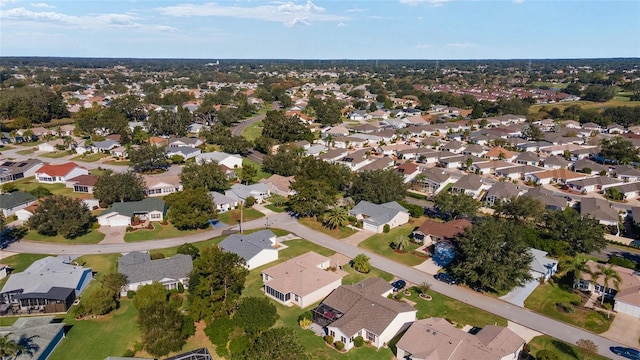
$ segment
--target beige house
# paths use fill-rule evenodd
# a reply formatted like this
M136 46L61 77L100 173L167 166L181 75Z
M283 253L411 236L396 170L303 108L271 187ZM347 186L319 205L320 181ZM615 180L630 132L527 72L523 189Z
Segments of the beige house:
M590 273L595 273L600 271L596 262L589 260L585 264L590 271L581 273L581 279L574 284L575 287L583 291L588 291L607 298L613 298L615 311L640 318L640 278L634 270L622 267L616 265L612 265L612 269L616 271L621 279L617 287L613 283L613 279L609 281L609 284L605 284L603 275L594 279Z
M147 196L153 197L160 196L165 196L173 193L178 192L183 190L183 186L179 176L175 175L162 175L160 176L143 176L143 179L146 186L146 192Z
M287 306L295 305L304 308L320 301L341 285L345 272L339 269L332 270L330 259L314 252L309 252L262 271L265 295Z
M277 174L273 174L268 178L264 179L260 179L259 182L267 185L271 194L276 194L287 197L296 193L290 189L290 185L294 180L294 176L285 177Z

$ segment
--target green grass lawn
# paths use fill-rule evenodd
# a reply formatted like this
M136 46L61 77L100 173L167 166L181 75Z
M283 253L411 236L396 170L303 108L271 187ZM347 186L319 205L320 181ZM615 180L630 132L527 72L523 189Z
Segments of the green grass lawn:
M345 238L352 235L357 231L346 227L342 228L330 229L324 226L321 222L317 221L315 217L305 217L298 219L301 224L312 229L326 234L334 238L340 239Z
M54 184L38 183L34 176L29 178L18 180L20 181L13 182L17 190L29 192L39 187L47 188L52 194L57 195L62 195L71 197L82 198L90 198L92 194L78 193L74 192L72 188L67 188L64 184L58 183Z
M38 148L27 148L29 149L20 150L16 152L17 154L22 155L28 155L33 153L38 150L36 149Z
M411 242L404 253L397 253L390 247L390 243L397 240L400 236L404 236L408 237L420 221L418 220L401 226L390 230L389 233L382 233L374 235L359 244L359 247L370 250L380 255L409 266L414 266L424 262L427 258L416 256L412 252L420 246Z
M103 163L109 165L124 166L128 166L130 165L130 161L128 160L108 160L110 161L106 161Z
M285 211L286 210L285 207L279 207L275 205L271 204L267 205L264 207L268 209L277 213L281 213Z
M561 303L566 304L573 302L580 302L580 295L572 292L569 276L564 276L564 278L553 277L552 280L537 287L535 291L525 300L525 307L550 317L585 329L597 333L601 333L609 329L609 327L614 317L607 319L606 315L600 313L594 310L584 308L580 306L573 306L574 312L568 313L558 308L557 304Z
M22 239L26 240L44 242L56 243L69 244L96 244L103 240L105 235L101 233L96 230L92 230L88 233L74 239L65 239L62 235L52 236L48 236L42 235L38 233L34 230L29 230Z
M54 351L49 359L54 360L81 359L86 360L102 360L109 356L121 356L128 349L133 347L133 343L138 340L140 334L136 320L138 312L129 299L121 299L120 308L110 314L93 319L75 320L71 315L65 316L64 323L71 327L65 338Z
M92 153L90 154L84 154L76 156L70 159L73 161L94 162L95 162L110 155L103 153Z
M217 219L223 223L229 225L233 225L237 224L240 220L240 209L235 209L219 214L218 215ZM266 216L261 212L252 208L243 208L242 211L242 217L244 222L257 219Z
M54 152L44 153L39 155L39 156L49 158L59 158L63 157L74 154L68 151L56 151Z
M579 348L575 345L566 343L546 335L534 337L528 344L531 350L531 354L535 356L537 352L544 349L548 350L557 355L559 359L573 359L582 360L584 358ZM595 354L588 358L591 360L606 360L607 358L601 355Z
M127 232L124 237L125 242L133 242L162 239L180 237L193 234L210 230L210 228L194 230L189 230L183 231L176 228L171 224L164 226L158 223L153 223L154 228L153 230L141 229L131 232Z
M250 141L254 141L257 138L262 134L263 123L262 121L258 121L248 126L242 131L241 135L245 138Z
M272 175L271 174L263 171L261 165L254 161L247 158L243 158L243 167L249 165L251 165L257 168L258 170L256 177L253 178L254 182L256 182L264 178L268 178Z

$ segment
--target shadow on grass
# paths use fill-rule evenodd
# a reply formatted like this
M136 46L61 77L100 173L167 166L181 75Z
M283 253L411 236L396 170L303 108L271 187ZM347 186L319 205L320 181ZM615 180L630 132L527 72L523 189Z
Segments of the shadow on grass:
M580 359L579 354L577 354L571 346L561 341L557 340L552 340L551 343L558 351L569 356L570 356L575 359Z

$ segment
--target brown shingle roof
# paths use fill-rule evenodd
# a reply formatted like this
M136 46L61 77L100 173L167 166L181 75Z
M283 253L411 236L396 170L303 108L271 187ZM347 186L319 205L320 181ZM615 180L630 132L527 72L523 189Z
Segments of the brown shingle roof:
M463 232L464 232L465 228L470 227L472 224L468 220L464 219L460 219L454 220L444 223L438 222L433 220L427 219L423 223L417 230L418 231L425 235L433 235L445 239L450 239L454 238Z
M293 293L303 297L343 277L347 274L342 270L332 271L328 271L319 267L319 265L326 262L330 262L330 259L314 252L309 252L294 258L286 261L263 271L263 273L268 275L274 279L267 282L270 287L284 294Z

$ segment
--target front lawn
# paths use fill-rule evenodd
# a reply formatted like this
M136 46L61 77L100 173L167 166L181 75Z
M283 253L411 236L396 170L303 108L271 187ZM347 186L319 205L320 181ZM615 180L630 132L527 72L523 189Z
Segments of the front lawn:
M223 223L229 225L235 225L239 223L240 219L240 209L235 209L219 214L218 215L217 219ZM242 208L242 218L243 222L254 220L266 216L261 212L252 208Z
M593 310L582 307L582 300L580 295L573 292L570 276L565 276L561 278L555 277L546 283L539 285L529 297L525 301L525 307L550 317L585 329L597 333L605 332L609 327L614 318L613 314L609 320L606 315ZM565 310L563 306L570 310Z
M61 158L70 155L72 155L72 153L68 151L57 151L53 152L50 152L41 154L38 156L49 158Z
M21 180L11 183L15 185L16 189L25 192L29 192L39 187L45 188L55 195L61 195L85 199L86 198L91 198L92 194L80 193L73 192L73 188L69 188L65 186L65 184L60 183L52 184L40 183L33 177Z
M536 356L539 350L547 350L557 355L559 359L575 359L580 360L584 359L580 349L575 345L566 343L546 335L538 336L532 339L528 344L531 350L530 354ZM600 355L596 354L589 357L590 360L606 360L607 358Z
M38 148L27 148L29 149L20 150L16 152L17 154L22 155L28 155L33 153L38 150L36 149Z
M103 153L91 153L89 154L84 154L76 156L72 158L71 157L71 161L95 162L110 155Z
M275 205L271 204L267 205L266 204L265 208L269 209L274 212L279 213L281 213L285 211L287 209L283 206L284 207L279 207Z
M74 239L65 239L62 235L50 236L40 235L36 230L30 230L24 235L23 239L26 240L44 242L56 243L71 244L96 244L103 240L106 234L101 233L94 229L88 233Z
M256 176L252 179L256 182L261 179L265 178L269 178L272 174L265 172L262 170L262 166L258 163L254 161L247 158L243 158L243 167L250 165L254 166L258 171Z
M397 241L399 237L403 236L408 237L415 228L417 226L415 220L404 225L390 230L389 233L382 233L374 235L359 244L359 247L370 250L382 256L409 266L414 266L428 260L424 257L417 256L412 253L421 246L410 241L407 248L400 253L391 248L390 243Z
M106 161L103 163L109 165L124 166L128 166L130 165L130 161L128 160L108 160L110 161Z
M334 238L341 239L348 237L356 233L356 230L346 227L333 229L333 230L326 227L319 221L314 217L304 217L297 220L301 223L301 224L312 229L326 234Z
M127 232L124 237L125 242L133 242L153 240L172 238L181 237L210 230L209 228L193 230L187 230L183 231L176 228L170 223L166 225L162 225L156 222L152 223L154 230L143 229L139 229L131 232Z

